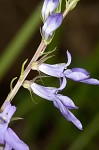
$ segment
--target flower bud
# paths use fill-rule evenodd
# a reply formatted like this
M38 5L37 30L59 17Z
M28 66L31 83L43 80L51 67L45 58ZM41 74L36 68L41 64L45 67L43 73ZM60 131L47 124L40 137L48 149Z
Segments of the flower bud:
M56 13L51 15L50 15L46 21L45 22L42 28L42 35L44 40L46 41L50 41L52 39L53 33L61 24L63 19L63 15L60 13Z
M48 17L57 7L59 3L59 0L45 0L42 8L42 17L44 21L48 18Z

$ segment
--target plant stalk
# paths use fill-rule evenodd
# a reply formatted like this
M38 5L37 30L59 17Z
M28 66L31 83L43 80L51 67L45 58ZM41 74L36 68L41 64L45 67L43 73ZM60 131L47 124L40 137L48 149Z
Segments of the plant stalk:
M24 71L23 76L22 74L22 79L19 78L16 84L12 90L8 95L1 108L1 111L5 110L4 109L4 107L7 101L10 101L11 102L15 96L22 85L24 81L30 72L31 71L31 67L34 60L35 61L40 57L42 50L44 53L45 48L46 50L47 45L45 45L44 41L41 41L41 42L37 50L32 58L30 62Z

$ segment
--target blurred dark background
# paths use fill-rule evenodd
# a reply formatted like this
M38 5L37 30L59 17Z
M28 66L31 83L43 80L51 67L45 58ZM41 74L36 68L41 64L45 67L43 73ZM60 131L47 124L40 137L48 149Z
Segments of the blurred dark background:
M28 91L22 88L19 91L12 103L17 106L17 111L15 115L16 116L25 118L15 122L12 127L16 132L30 147L30 149L39 150L99 150L99 86L86 85L81 83L76 83L72 81L68 80L68 84L66 88L63 92L63 94L69 96L75 103L80 109L73 111L76 116L80 119L83 125L84 130L80 131L71 123L65 120L58 110L54 107L52 103L42 99L37 96L33 95L34 103L31 99L30 95ZM8 1L4 0L0 0L0 104L2 104L10 90L10 83L13 77L19 77L22 63L28 58L29 61L32 57L39 44L41 39L40 30L41 23L40 16L41 4L43 1L35 0L10 0ZM65 54L67 49L71 52L72 56L72 63L70 67L81 67L86 69L90 72L92 77L99 79L99 0L81 0L78 4L74 10L69 13L63 22L62 26L58 29L52 42L48 47L47 50L53 50L57 45L57 51L55 51L55 57L54 57L47 61L47 63L53 63L66 62L66 58ZM57 79L49 78L51 79L44 79L45 85L48 86L56 86L58 83ZM37 72L31 72L27 79L31 79L37 75ZM17 82L15 80L14 84Z

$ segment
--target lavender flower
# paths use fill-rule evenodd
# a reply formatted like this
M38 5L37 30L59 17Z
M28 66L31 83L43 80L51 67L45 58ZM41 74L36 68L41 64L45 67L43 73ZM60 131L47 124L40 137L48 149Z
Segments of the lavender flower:
M60 86L59 88L51 87L45 87L40 85L33 82L31 85L31 88L34 93L43 98L53 102L54 106L58 108L63 115L67 120L72 122L77 128L82 129L82 125L78 119L68 110L71 109L77 109L77 108L73 102L69 97L61 95L62 94L58 94L58 92L62 90L66 85L66 79L64 76L60 81Z
M5 144L5 146L4 150L12 150L12 148L15 150L29 150L28 146L21 140L20 140L13 130L10 128L8 128L8 125L11 119L11 118L15 112L16 111L16 107L15 106L11 106L10 102L7 102L5 106L5 108L3 112L1 113L0 114L0 144Z
M52 13L57 7L59 3L59 0L45 0L42 8L42 17L44 21L47 19L50 14L52 14Z
M56 13L51 15L50 15L45 22L42 28L42 35L45 41L46 40L47 42L47 40L51 40L49 39L52 37L53 33L61 24L63 19L63 15L60 13Z
M38 70L42 72L51 76L57 77L60 78L65 76L66 77L78 82L82 82L88 84L99 85L99 80L92 78L90 78L90 75L85 69L81 68L77 68L67 69L67 66L69 66L71 62L71 55L67 50L67 56L68 60L66 64L64 63L56 64L52 65L43 63L38 66Z

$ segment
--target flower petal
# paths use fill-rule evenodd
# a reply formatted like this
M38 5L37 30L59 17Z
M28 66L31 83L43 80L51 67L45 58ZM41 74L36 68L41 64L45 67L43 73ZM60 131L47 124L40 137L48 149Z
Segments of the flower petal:
M91 75L90 74L88 71L82 68L72 68L72 70L71 68L72 72L80 72L86 75L87 76Z
M21 140L19 138L11 128L8 128L5 134L5 140L9 145L10 146L14 149L17 150L29 150L29 147Z
M65 63L63 63L51 65L43 63L40 65L39 64L38 70L48 75L56 77L63 77L64 76L63 71L65 67Z
M61 101L61 102L66 108L71 109L77 109L79 107L75 106L74 102L69 98L69 97L61 95L62 94L58 94L54 97L56 97L56 101Z
M89 77L89 75L87 71L81 68L74 68L76 69L72 68L74 69L68 69L65 71L64 72L64 73L66 77L71 79L75 81L81 81L85 79L88 79Z
M61 78L60 79L60 87L58 88L58 92L64 89L66 85L67 81L65 77Z
M0 142L3 138L4 140L4 134L8 126L8 123L4 122L4 120L3 120L0 125L0 135L2 135L0 138Z
M31 89L32 89L34 93L43 98L51 101L54 100L52 98L52 94L56 92L56 88L52 87L45 87L35 83L32 83L31 85Z
M82 130L82 125L80 121L72 114L74 113L71 113L68 109L67 111L68 117L68 121L71 121L75 126L81 130Z
M64 89L64 88L66 85L66 79L64 76L61 80L60 78L60 87L59 88L51 87L47 87L34 83L34 82L30 85L33 92L39 96L43 98L48 100L53 101L56 94L63 89Z
M99 80L92 78L88 79L86 79L80 82L82 82L87 84L98 85L99 85Z
M66 108L60 101L55 101L53 102L56 107L60 110L63 115L67 120L72 122L75 126L81 130L82 130L82 125L80 121Z
M68 69L65 71L64 72L65 76L68 78L73 79L71 80L82 82L88 84L99 85L99 80L93 78L89 78L90 76L89 71L88 73L85 69L79 68L74 68L72 69Z
M2 132L3 128L0 127L0 144L4 144L4 133L3 130ZM0 126L1 126L1 125L0 124ZM2 129L2 130L1 130L1 129Z

